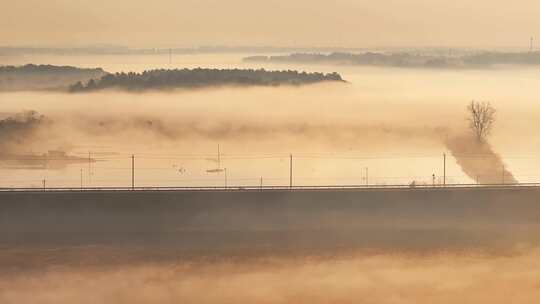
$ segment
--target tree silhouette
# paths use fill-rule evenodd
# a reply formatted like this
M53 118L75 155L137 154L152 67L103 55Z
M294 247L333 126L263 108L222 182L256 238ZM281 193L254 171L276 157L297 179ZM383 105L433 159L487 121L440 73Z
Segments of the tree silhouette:
M70 88L70 92L78 92L91 91L110 88L117 88L127 90L136 91L154 89L194 88L216 86L238 85L245 86L268 86L291 85L300 85L328 81L344 82L339 74L334 72L329 74L317 73L310 73L287 70L285 71L267 71L263 69L247 69L243 70L237 69L205 69L197 68L195 69L155 70L145 71L141 73L124 73L108 74L97 80L91 80L85 85L78 83L73 84Z
M496 110L491 106L489 102L477 102L473 100L467 108L469 115L468 119L470 127L476 138L479 142L483 142L490 133L492 128L495 121L495 116Z

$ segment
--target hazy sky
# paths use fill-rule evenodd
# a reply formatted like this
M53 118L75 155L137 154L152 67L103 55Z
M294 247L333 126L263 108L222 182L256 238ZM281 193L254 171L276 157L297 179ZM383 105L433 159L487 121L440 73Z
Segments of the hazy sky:
M501 46L526 47L530 36L540 36L540 1L534 0L296 0L87 0L0 0L0 45L81 45L101 43L141 46L241 45L316 46L467 46L484 47Z

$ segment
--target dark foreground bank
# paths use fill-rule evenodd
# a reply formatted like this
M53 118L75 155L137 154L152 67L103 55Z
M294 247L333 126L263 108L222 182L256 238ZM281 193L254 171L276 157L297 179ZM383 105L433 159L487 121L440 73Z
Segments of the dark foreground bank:
M100 245L173 248L185 252L218 252L223 250L258 251L325 251L388 248L419 250L504 246L526 243L534 243L540 240L538 229L540 218L540 188L478 188L474 189L331 190L287 191L219 191L191 192L187 191L53 192L0 192L0 246L9 248L30 246L43 247Z

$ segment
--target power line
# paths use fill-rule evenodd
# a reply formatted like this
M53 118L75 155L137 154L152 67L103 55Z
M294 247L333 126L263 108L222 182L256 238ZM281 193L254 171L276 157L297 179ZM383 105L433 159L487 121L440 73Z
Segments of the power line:
M289 187L293 189L295 182L300 185L302 181L327 181L338 180L353 181L363 177L352 176L343 178L335 177L304 177L294 175L294 163L293 154L222 154L218 144L218 152L217 156L218 168L222 169L220 164L224 160L253 160L280 159L282 171L285 165L284 160L289 157ZM93 170L131 170L131 188L135 190L135 154L128 155L118 154L113 157L93 158L93 153L89 151L87 158L80 157L81 163L88 162L88 187L92 180L96 182L110 182L119 180L94 179L92 178ZM440 155L436 156L432 154L418 154L404 153L373 156L361 155L351 155L347 152L337 153L294 153L294 159L311 159L328 161L337 160L377 160L400 159L440 159ZM144 160L177 160L184 159L208 161L208 156L216 156L207 154L177 154L189 156L183 157L163 157L168 154L148 153L140 157L136 155L144 166ZM45 156L37 157L30 156L18 157L4 157L0 156L0 163L14 159L34 165L39 159L47 161L54 160L65 161L67 166L78 163L79 158L50 158ZM202 182L210 183L219 181L207 178L195 179L178 178L174 179L162 178L150 179L138 179L143 183L152 181L166 183L166 182L177 183ZM396 177L374 176L372 181L377 182L402 179L407 180L427 181L431 178L433 184L435 174L431 176L426 175L416 176L406 176ZM103 166L94 166L92 162L103 161L116 161L121 160L125 161L129 156L131 160L131 167ZM446 159L447 154L443 152L443 165L442 184L446 185L449 179L458 178L471 178L465 174L457 176L447 176ZM540 155L535 154L507 155L502 159L540 159ZM136 170L163 172L167 171L176 172L175 168L165 167L141 167ZM229 178L225 170L225 186L228 187L228 180L235 181L245 181L256 183L260 178ZM450 156L478 158L493 156L490 154L455 154ZM506 184L509 175L505 176L506 167L502 166L502 175L497 175L496 180ZM7 168L12 170L18 169L49 170L47 166L41 167L17 168ZM365 185L370 184L368 167L364 167L365 171ZM69 182L76 185L74 180L59 180L49 179L51 183ZM537 175L513 174L517 178L533 178ZM80 168L80 187L84 188L83 169ZM285 178L274 178L268 177L268 181L282 181L286 185ZM477 180L482 176L488 176L492 179L491 175L478 174L472 178ZM323 162L313 162L318 165ZM7 182L1 178L0 182ZM164 176L168 173L159 173ZM438 176L440 184L441 176ZM280 175L285 175L283 171ZM16 182L26 182L22 180Z
M333 153L329 154L310 154L294 153L295 158L306 159L339 159L350 160L359 159L374 160L379 159L383 160L390 159L410 159L417 158L421 159L438 158L437 154L398 154L370 156L368 155L357 155L337 154ZM22 156L0 156L0 161L43 161L88 162L120 160L130 158L132 154L126 154L125 156L105 157L90 157L85 158L73 157L51 157L34 155ZM157 156L147 156L137 154L138 159L157 160L207 160L216 155L204 154L178 155L164 155L154 154ZM224 159L232 160L267 159L284 159L289 158L290 154L220 154L220 161ZM522 154L520 155L504 155L503 159L540 159L540 154ZM451 154L455 157L466 158L483 158L492 157L492 154Z

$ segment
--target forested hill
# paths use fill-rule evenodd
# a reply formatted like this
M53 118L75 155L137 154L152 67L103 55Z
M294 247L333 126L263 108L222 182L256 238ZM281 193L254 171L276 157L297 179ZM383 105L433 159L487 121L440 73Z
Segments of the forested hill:
M419 54L403 52L393 53L387 53L368 52L364 53L332 53L328 54L312 53L296 53L287 55L273 56L254 56L243 58L247 62L295 63L310 64L361 65L391 67L430 68L485 68L497 65L540 65L540 52L521 52L515 53L493 52L481 52L474 54L467 54L455 56L450 56L427 54Z
M91 79L101 77L107 73L102 68L92 68L90 69L67 66L39 65L29 64L22 66L0 66L0 91L42 90L65 89L77 81L86 82Z
M4 74L7 73L31 73L54 74L75 74L83 72L102 73L100 74L106 73L100 68L81 68L70 66L41 65L29 64L21 66L0 66L0 73Z
M293 85L301 85L325 82L345 82L338 73L322 74L324 73L310 73L294 71L267 71L263 69L256 70L250 69L208 69L196 68L198 69L152 70L139 73L124 73L108 74L97 80L91 80L86 83L78 82L70 87L70 92L84 92L101 90L106 89L118 89L132 91L139 91L161 89L192 88L197 88L221 86L270 86Z
M244 58L244 61L249 62L291 63L314 64L360 65L394 67L424 67L428 68L439 67L453 67L460 66L463 62L458 58L453 58L429 55L418 55L406 53L392 53L392 54L368 52L369 53L352 54L354 53L333 53L329 54L311 53L296 53L288 55L270 56L253 56Z

